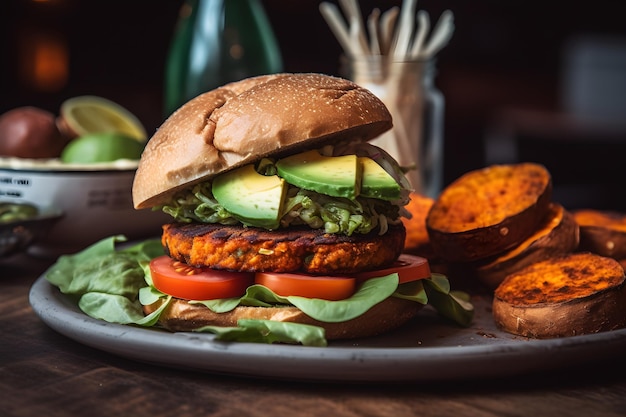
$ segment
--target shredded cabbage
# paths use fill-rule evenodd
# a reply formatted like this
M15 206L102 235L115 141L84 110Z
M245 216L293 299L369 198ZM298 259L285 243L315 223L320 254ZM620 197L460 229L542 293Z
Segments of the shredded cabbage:
M397 162L381 149L373 145L365 143L337 146L328 145L320 150L323 154L337 156L347 154L353 154L370 157L382 166L401 186L403 190L402 198L398 201L390 202L371 198L359 197L352 199L333 197L290 185L279 227L287 227L291 225L307 225L314 229L323 229L327 233L337 233L350 236L354 233L366 234L378 228L380 235L387 232L389 225L401 223L400 216L409 217L404 207L408 202L410 186ZM211 190L212 183L208 181L196 185L190 190L183 191L175 196L169 203L161 207L162 211L172 216L176 221L188 223L192 222L215 223L226 225L239 223L214 197ZM275 161L264 157L257 165L257 171L265 175L276 175Z

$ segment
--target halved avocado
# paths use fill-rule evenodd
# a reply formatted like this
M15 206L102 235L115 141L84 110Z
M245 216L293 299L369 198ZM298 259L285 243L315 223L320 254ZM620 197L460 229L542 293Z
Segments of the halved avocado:
M260 227L272 230L278 228L282 212L282 208L286 193L287 185L285 181L276 175L268 176L260 174L256 171L252 163L217 176L213 181L212 188L214 197L224 208L245 225Z
M358 159L363 168L361 188L361 196L374 198L391 201L401 199L401 187L391 175L375 161L368 157L359 157Z
M332 156L321 155L317 150L311 150L278 160L276 164L278 175L282 177L289 183L298 187L331 196L353 199L359 195L362 175L362 167L356 155Z

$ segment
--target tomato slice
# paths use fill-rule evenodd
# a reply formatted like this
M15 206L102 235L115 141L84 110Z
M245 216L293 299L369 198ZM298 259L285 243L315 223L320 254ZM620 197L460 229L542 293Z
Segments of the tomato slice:
M427 259L422 257L406 254L401 254L396 262L392 266L388 268L355 274L356 279L360 282L368 279L385 276L394 273L398 273L400 284L421 279L429 278L431 275L430 267Z
M243 296L248 286L254 284L254 273L225 271L206 268L196 268L175 260L168 256L164 255L153 259L150 263L150 268L153 284L159 291L181 299L194 300L206 300L237 297Z
M248 286L256 283L267 287L282 297L291 295L329 300L340 300L348 298L353 295L359 283L371 278L386 276L392 273L398 273L400 283L429 278L431 273L427 259L412 255L402 254L393 266L383 269L356 274L352 277L338 276L318 276L294 273L259 272L255 273L223 271L206 268L195 268L164 255L153 259L150 264L150 269L154 286L160 291L178 298L192 300L205 300L238 297L244 294Z
M334 301L348 298L353 295L356 289L356 279L351 277L329 276L316 276L303 274L291 273L257 272L255 276L255 282L268 288L277 294L283 296L300 296L308 298L315 298Z
M255 283L266 286L279 295L284 296L295 295L310 298L316 298L328 300L340 300L348 298L353 295L358 284L368 279L385 276L397 272L399 276L399 283L403 283L428 278L431 274L428 259L403 253L391 267L383 269L355 274L351 277L335 276L317 276L293 273L258 272L255 276Z

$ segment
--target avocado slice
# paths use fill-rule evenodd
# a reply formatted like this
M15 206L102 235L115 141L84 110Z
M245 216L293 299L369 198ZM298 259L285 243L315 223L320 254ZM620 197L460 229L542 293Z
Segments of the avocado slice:
M276 175L266 176L258 173L255 169L253 163L230 171L213 178L212 191L216 200L239 221L246 225L265 228L271 230L279 227L283 203L286 194L287 186L285 181Z
M284 158L277 161L276 166L278 174L291 184L304 189L335 197L342 197L352 199L359 195L362 175L362 168L356 155L332 156L321 155L317 150L311 150Z
M363 173L361 187L361 196L391 201L401 199L401 187L391 175L375 161L368 157L359 157L358 159L363 168Z

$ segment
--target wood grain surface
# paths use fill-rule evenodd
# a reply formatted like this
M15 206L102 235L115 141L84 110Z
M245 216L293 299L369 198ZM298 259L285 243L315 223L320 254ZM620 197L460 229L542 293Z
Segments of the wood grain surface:
M124 416L141 417L177 416L323 416L327 417L360 416L485 416L626 416L626 362L596 363L592 366L576 367L557 373L535 374L495 380L478 381L468 380L431 384L358 384L306 383L246 378L172 369L131 361L80 344L48 328L35 314L29 305L28 296L31 285L45 270L50 262L22 255L0 260L0 414L5 417L32 416Z

